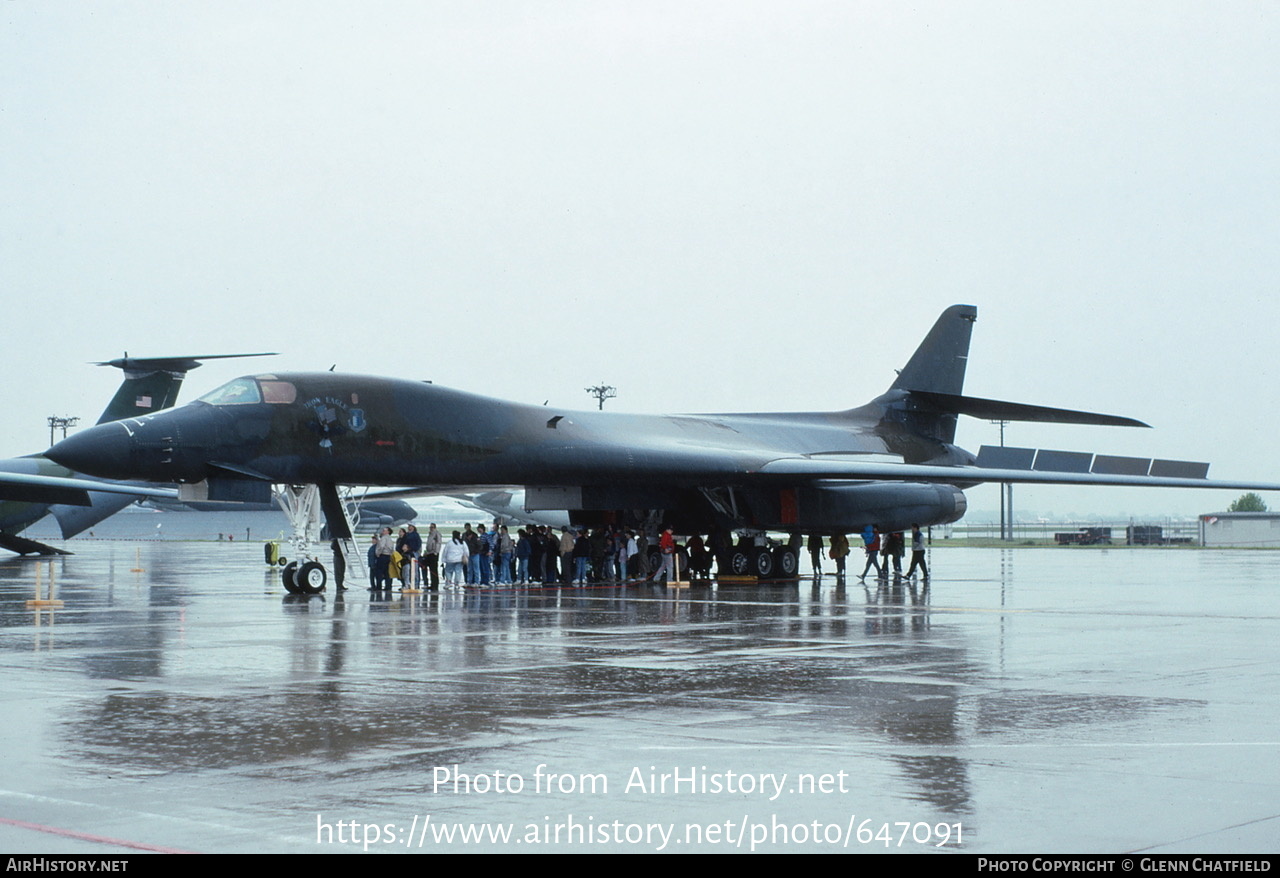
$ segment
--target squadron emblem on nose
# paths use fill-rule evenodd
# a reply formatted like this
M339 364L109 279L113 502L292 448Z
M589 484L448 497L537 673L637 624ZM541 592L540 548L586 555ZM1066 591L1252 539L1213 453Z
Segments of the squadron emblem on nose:
M366 429L368 424L363 409L351 407L340 399L333 397L316 397L303 403L303 407L313 412L316 419L308 424L308 428L320 435L319 445L323 448L332 448L334 440L349 432L358 433Z

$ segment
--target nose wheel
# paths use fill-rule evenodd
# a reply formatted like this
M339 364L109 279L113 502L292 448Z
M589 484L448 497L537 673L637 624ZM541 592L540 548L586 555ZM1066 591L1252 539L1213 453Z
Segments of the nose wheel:
M308 561L299 568L295 576L295 582L303 594L317 594L324 590L327 582L327 573L323 565L315 561Z
M327 572L321 563L314 561L308 561L300 565L296 562L288 563L281 572L282 583L286 591L292 594L318 594L324 590L327 582Z
M289 562L281 572L281 578L283 586L288 593L293 594L302 594L301 589L294 580L299 566L296 562Z

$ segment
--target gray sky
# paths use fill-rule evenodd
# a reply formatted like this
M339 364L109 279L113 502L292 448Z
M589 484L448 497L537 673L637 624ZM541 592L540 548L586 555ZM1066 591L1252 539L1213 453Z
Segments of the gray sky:
M944 306L963 301L979 306L966 391L975 395L1133 415L1156 431L1013 425L1009 444L1208 460L1211 476L1278 480L1271 404L1278 304L1280 7L1274 3L722 2L73 2L13 0L0 5L0 285L4 298L1 455L42 450L50 413L96 419L119 376L86 363L115 356L281 350L264 365L213 363L191 374L188 399L244 371L318 369L400 374L523 401L589 408L585 386L603 381L620 389L609 409L647 412L840 409L881 393ZM1195 512L1224 507L1237 493L1021 487L1019 508L1072 512ZM964 418L958 441L971 449L997 438L994 426ZM970 492L971 507L996 506L994 487Z

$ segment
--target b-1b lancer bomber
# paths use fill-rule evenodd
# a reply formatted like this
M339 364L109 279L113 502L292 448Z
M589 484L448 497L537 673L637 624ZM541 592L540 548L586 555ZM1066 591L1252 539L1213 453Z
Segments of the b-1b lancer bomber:
M419 381L327 372L253 375L234 380L181 408L85 429L50 448L49 457L74 470L108 478L176 482L210 500L266 499L273 484L311 487L335 537L346 537L337 486L419 486L450 493L494 486L524 486L528 509L567 509L574 524L627 523L651 527L670 524L677 533L856 532L870 524L891 531L956 521L966 512L964 489L984 481L1280 490L1280 484L1208 481L1207 464L1057 451L984 447L975 455L953 444L959 414L989 419L1146 427L1133 419L964 396L963 383L976 307L958 304L945 310L888 390L863 406L836 412L651 415L552 409L494 399ZM739 555L740 565L760 576L795 573L794 551L762 547ZM304 592L322 589L327 574L319 561L289 573Z

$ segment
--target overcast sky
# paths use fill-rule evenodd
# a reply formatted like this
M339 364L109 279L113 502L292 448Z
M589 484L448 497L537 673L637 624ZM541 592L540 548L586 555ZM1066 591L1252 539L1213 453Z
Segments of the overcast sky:
M281 351L260 365L215 362L191 373L187 399L245 371L326 369L403 375L527 402L590 408L585 386L603 381L619 389L608 409L645 412L843 409L881 393L942 309L959 301L979 306L966 388L972 395L1130 415L1156 430L1012 425L1009 444L1212 461L1210 476L1276 480L1274 402L1280 219L1280 6L1272 2L608 2L75 2L11 0L0 5L0 285L4 298L0 455L43 450L52 413L96 420L119 375L87 363L116 356ZM1021 487L1019 507L1056 512L1200 512L1223 507L1238 493ZM963 418L958 440L972 450L999 437L991 424ZM990 486L970 492L971 508L999 504Z

